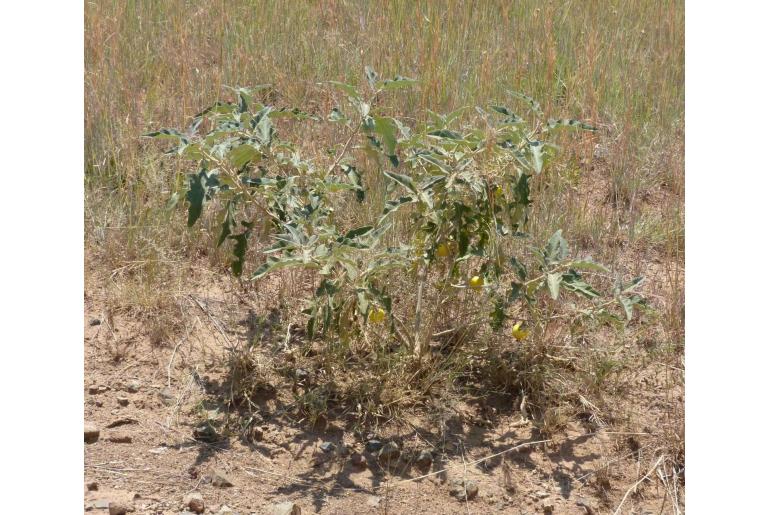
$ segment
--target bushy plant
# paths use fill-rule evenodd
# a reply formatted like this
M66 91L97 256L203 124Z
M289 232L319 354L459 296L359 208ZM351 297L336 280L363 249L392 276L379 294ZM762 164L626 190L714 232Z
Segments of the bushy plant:
M428 111L428 121L410 124L388 115L381 102L388 92L411 86L416 81L402 77L384 80L369 68L365 69L369 89L365 94L347 83L329 82L347 101L322 118L295 108L276 108L256 101L262 87L234 89L235 102L219 102L196 115L187 131L164 129L145 135L174 142L168 153L193 162L196 170L187 177L186 188L171 199L174 204L184 196L188 206L188 226L196 224L207 205L215 206L222 226L217 245L232 244L232 274L257 280L283 269L298 267L314 271L314 294L306 300L307 338L331 334L349 341L373 331L392 335L410 348L418 361L424 357L440 318L448 317L447 306L463 305L472 309L451 312L453 328L467 328L480 322L479 313L498 332L513 318L512 336L518 340L528 338L534 301L543 293L555 300L568 293L584 300L573 310L630 319L635 305L644 301L633 291L642 279L638 278L625 285L618 280L611 295L605 297L587 279L593 274L608 275L608 269L592 261L571 259L567 243L559 230L540 246L532 245L527 229L533 182L558 149L548 140L561 129L595 130L587 124L573 119L545 120L537 101L513 91L510 98L525 107L522 117L508 106L494 105L439 114ZM336 124L344 136L327 155L303 156L302 143L283 140L275 127L281 117L309 124ZM337 210L359 205L358 213L379 213L359 226L346 227L343 221L362 217L340 216ZM269 239L270 245L258 249L262 263L248 263L247 250L256 237ZM394 301L394 288L413 292ZM614 303L621 307L621 317L609 310ZM373 195L371 183L385 185Z

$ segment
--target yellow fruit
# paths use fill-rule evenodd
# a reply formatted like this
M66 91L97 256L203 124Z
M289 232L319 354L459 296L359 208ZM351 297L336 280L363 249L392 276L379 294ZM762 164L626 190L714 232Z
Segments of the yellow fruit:
M501 186L497 186L494 193L496 197L501 197L503 194L503 189Z
M369 313L369 321L373 323L380 323L384 320L386 315L385 311L381 308L377 308L375 309L371 309Z
M474 276L470 279L469 283L469 287L474 290L480 290L483 286L484 282L483 278L482 278L478 276Z
M518 341L525 339L529 334L529 330L525 329L521 329L522 321L516 323L513 327L512 334L514 338Z
M437 256L442 258L447 257L450 255L450 251L449 246L445 243L441 243L438 247L436 252Z

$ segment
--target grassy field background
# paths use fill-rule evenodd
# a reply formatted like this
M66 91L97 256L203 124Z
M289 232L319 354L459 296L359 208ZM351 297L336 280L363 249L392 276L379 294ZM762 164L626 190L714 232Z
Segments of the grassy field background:
M683 345L684 257L684 4L680 1L598 2L559 2L321 1L266 2L98 1L85 4L85 205L86 247L114 280L111 302L118 307L151 314L158 340L180 323L175 319L173 293L185 289L185 265L210 264L209 270L224 270L225 253L211 251L214 231L205 223L193 230L184 229L184 213L164 208L179 179L177 164L164 160L156 147L140 137L146 131L186 125L192 115L219 99L229 99L227 86L273 85L271 103L325 115L335 105L332 93L320 81L335 80L362 85L364 66L371 65L384 76L405 75L421 81L413 90L389 100L394 115L406 120L422 117L427 109L443 113L461 107L507 101L506 90L519 90L539 100L547 116L581 118L601 128L595 135L564 139L560 156L538 187L530 230L537 239L560 227L575 247L623 274L649 276L647 292L659 317L644 330L677 360ZM337 142L338 134L314 132L305 146L318 151Z
M676 1L606 2L494 2L330 1L310 2L180 2L127 1L85 3L85 171L88 226L133 228L155 224L174 174L160 169L156 148L147 149L138 137L147 130L184 124L198 109L227 94L222 85L274 84L278 104L318 108L319 113L331 105L328 91L317 83L332 79L361 84L365 64L388 76L400 74L420 79L420 87L397 98L399 115L407 117L428 108L439 112L506 99L506 89L520 90L539 100L548 116L577 116L603 127L600 143L610 195L616 202L611 211L571 198L557 213L545 202L543 212L547 225L559 225L589 246L604 248L606 242L619 239L634 244L662 246L668 254L680 255L683 239L684 4ZM662 185L670 195L658 200L655 212L643 212L639 203ZM558 188L574 186L581 174L573 162L573 170L560 170L567 181ZM127 229L125 251L132 252L140 234ZM576 149L584 160L591 157L592 148Z

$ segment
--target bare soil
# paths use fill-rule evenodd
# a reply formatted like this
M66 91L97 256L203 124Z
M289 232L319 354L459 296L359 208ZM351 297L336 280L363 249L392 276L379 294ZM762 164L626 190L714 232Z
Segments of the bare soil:
M459 401L447 406L442 420L412 419L384 425L378 440L399 443L402 457L384 462L365 450L365 435L332 420L323 427L308 428L308 424L289 415L291 405L289 392L265 392L252 419L229 411L221 402L226 386L225 349L245 338L253 301L209 274L189 282L207 286L173 293L186 320L185 328L175 328L171 341L159 343L152 314L116 309L108 303L109 275L102 273L86 258L84 421L92 422L101 430L99 441L85 445L84 510L92 514L107 513L107 501L131 503L137 513L174 514L184 512L183 497L193 491L202 493L208 513L217 513L224 504L241 514L270 513L273 504L294 500L304 513L441 513L549 513L563 514L612 513L623 503L618 513L677 513L671 496L682 498L654 472L642 479L661 456L659 426L671 410L672 395L681 404L681 392L673 391L661 370L651 367L638 373L639 395L630 396L628 423L597 427L596 421L573 420L560 434L547 438L507 400ZM479 494L470 500L450 495L454 483L463 480L476 482ZM221 429L210 441L195 440L194 429L207 421ZM430 449L435 461L426 471L415 464L418 453ZM211 479L215 470L225 474L233 486L217 487ZM320 446L326 441L335 445L326 453ZM97 482L98 490L88 491L87 484ZM232 431L234 419L243 430ZM365 468L354 464L355 460L365 461Z

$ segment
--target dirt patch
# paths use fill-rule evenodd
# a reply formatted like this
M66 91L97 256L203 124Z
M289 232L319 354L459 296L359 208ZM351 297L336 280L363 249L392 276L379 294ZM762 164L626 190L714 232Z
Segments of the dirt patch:
M222 403L227 389L227 347L251 337L254 304L232 285L205 280L208 286L175 295L187 328L159 345L146 323L130 313L108 312L107 293L94 272L86 291L85 332L85 419L100 429L100 439L85 446L84 509L90 513L108 513L110 502L126 503L140 513L181 513L187 493L200 492L208 512L217 513L225 505L238 513L269 513L274 504L292 501L305 513L590 513L611 513L624 499L621 513L672 511L671 493L681 486L672 478L661 480L656 470L671 472L677 458L662 451L660 429L671 416L673 406L681 406L681 394L654 360L643 361L646 349L628 349L639 354L643 369L632 379L642 392L625 408L629 421L611 426L578 415L556 435L545 439L535 422L525 419L511 400L476 402L467 399L447 403L440 420L417 413L411 418L382 425L377 434L365 434L334 419L309 430L307 422L291 415L291 396L286 392L265 390L253 400L258 404L245 411ZM228 318L214 312L214 305L229 305ZM642 479L656 460L663 464ZM115 354L116 342L120 342L121 353Z

